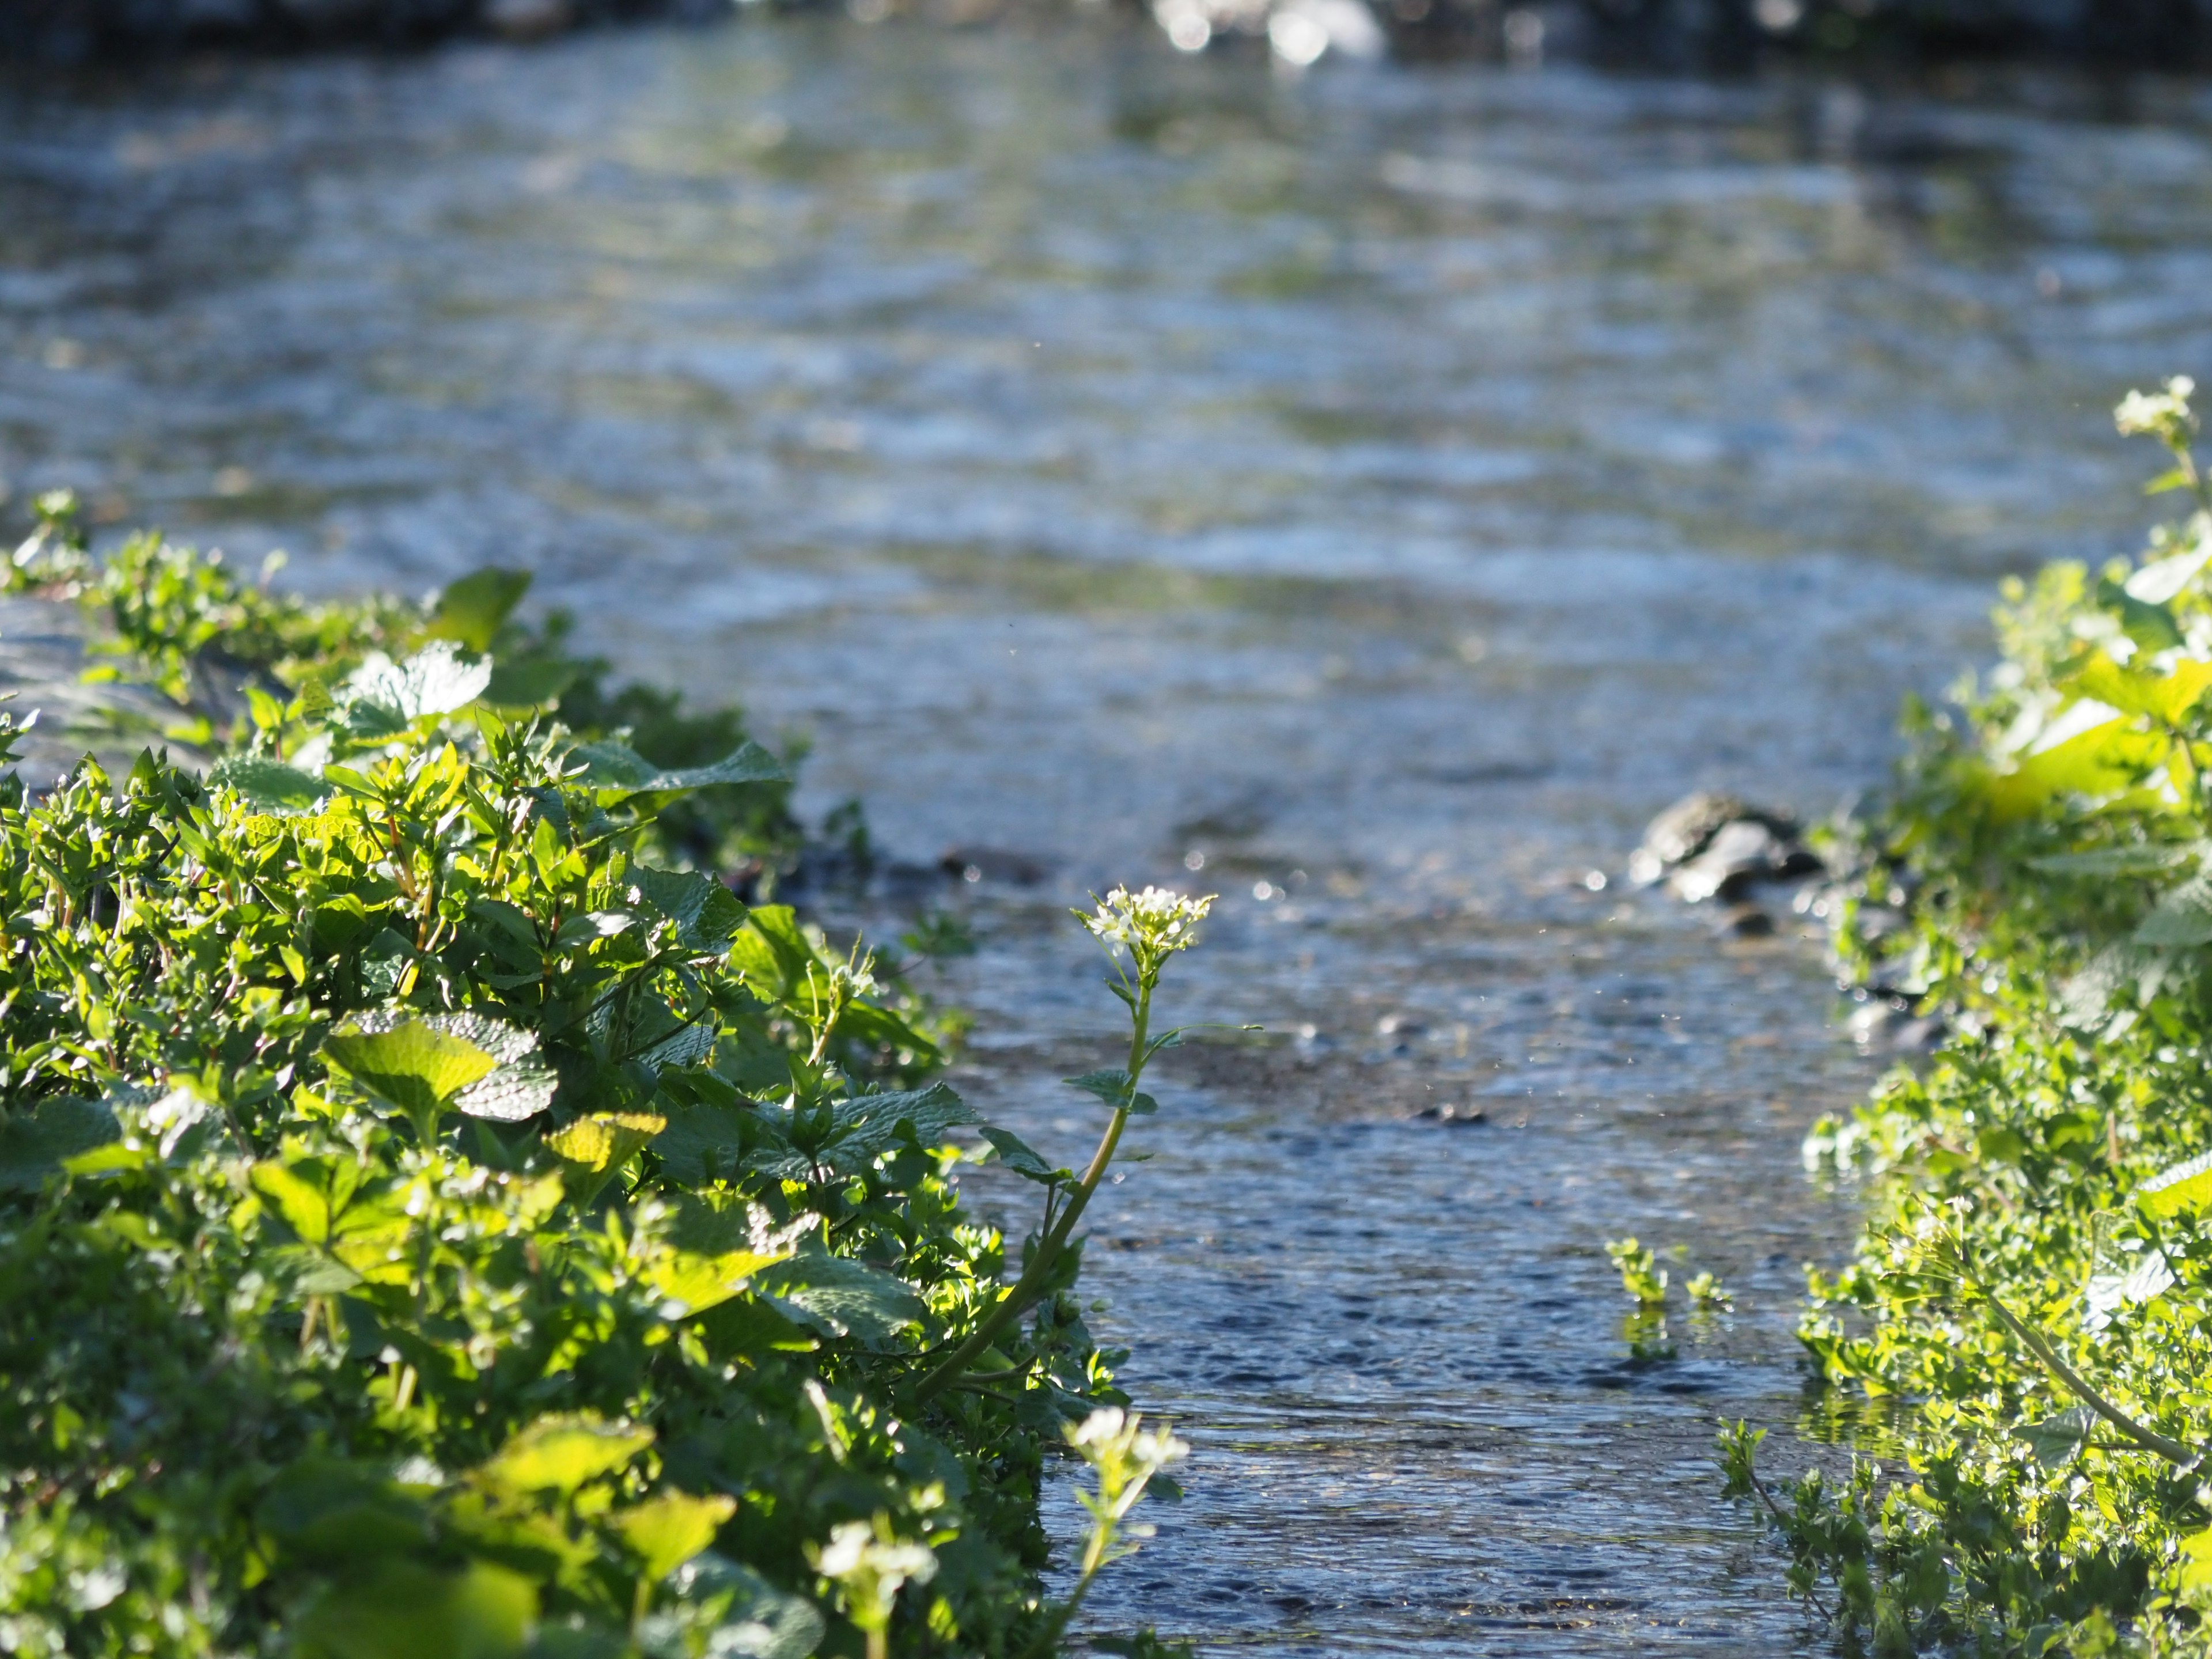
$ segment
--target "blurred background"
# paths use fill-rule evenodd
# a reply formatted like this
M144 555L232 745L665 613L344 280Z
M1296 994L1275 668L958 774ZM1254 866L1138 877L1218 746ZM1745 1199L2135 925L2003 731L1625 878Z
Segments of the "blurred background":
M812 817L858 798L879 861L873 885L816 901L851 921L954 914L979 945L931 986L976 1019L959 1085L1049 1152L1072 1158L1088 1127L1053 1079L1088 1066L1114 1011L1063 908L1089 888L1158 879L1224 895L1210 947L1179 964L1176 1014L1267 1028L1186 1052L1126 1182L1101 1198L1085 1277L1139 1404L1175 1413L1198 1448L1188 1502L1091 1608L1220 1650L1780 1654L1814 1645L1748 1515L1723 1502L1707 1449L1717 1414L1774 1425L1785 1466L1881 1431L1807 1402L1792 1337L1802 1261L1837 1257L1852 1212L1797 1171L1805 1125L1859 1098L1884 1062L1842 1037L1822 961L1785 912L1773 937L1716 937L1703 915L1622 889L1643 821L1691 787L1721 787L1815 818L1883 779L1901 697L1936 692L1981 656L1994 581L2048 558L2131 551L2153 512L2108 412L2124 389L2206 365L2212 305L2212 89L2191 71L2212 32L2196 0L1591 0L1588 5L1291 0L636 7L599 0L3 0L0 21L0 521L69 485L109 540L145 523L251 560L283 547L302 588L428 587L483 562L528 567L588 647L810 749L799 799ZM1635 1362L1601 1240L1632 1232L1737 1286L1739 1310L1678 1334L1674 1360Z

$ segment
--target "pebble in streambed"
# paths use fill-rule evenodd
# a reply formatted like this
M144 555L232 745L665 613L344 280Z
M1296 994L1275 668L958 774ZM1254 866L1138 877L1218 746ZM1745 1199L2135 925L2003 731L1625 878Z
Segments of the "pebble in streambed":
M1685 796L1652 819L1629 863L1629 878L1638 887L1660 887L1685 903L1719 905L1712 930L1719 939L1768 939L1778 932L1774 915L1754 895L1790 883L1796 885L1790 909L1833 930L1840 923L1845 896L1857 899L1860 937L1877 938L1908 925L1902 897L1884 880L1879 898L1871 893L1869 871L1834 869L1805 842L1797 817L1785 810L1754 805L1734 795L1701 791ZM1927 1053L1941 1042L1948 1028L1942 1015L1921 1012L1911 990L1877 970L1870 980L1839 971L1838 985L1856 1003L1846 1026L1862 1050L1901 1054Z

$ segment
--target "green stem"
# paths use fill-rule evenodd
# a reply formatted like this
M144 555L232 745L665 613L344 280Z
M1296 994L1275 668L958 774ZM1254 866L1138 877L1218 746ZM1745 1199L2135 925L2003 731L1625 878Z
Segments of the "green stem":
M2142 1449L2149 1450L2186 1470L2195 1469L2203 1459L2188 1447L2135 1420L2103 1396L2063 1358L2043 1337L2018 1319L1992 1291L1969 1276L1966 1283L1986 1299L1996 1316L2047 1368L2100 1417L2132 1439Z
M1156 969L1140 975L1127 1072L1129 1081L1125 1103L1118 1107L1058 1221L1044 1233L1020 1279L969 1336L916 1386L910 1398L917 1409L956 1381L1036 1299L1054 1262L1115 1156L1145 1064L1151 999L1158 972Z

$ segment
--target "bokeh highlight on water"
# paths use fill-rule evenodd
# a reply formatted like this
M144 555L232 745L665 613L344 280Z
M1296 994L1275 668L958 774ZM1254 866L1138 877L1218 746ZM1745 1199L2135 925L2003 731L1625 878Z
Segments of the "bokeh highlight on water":
M1097 1127L1057 1078L1101 1062L1114 1013L1064 906L1109 881L1176 878L1224 894L1209 949L1176 964L1177 1015L1261 1025L1172 1055L1135 1164L1100 1200L1085 1281L1139 1404L1176 1414L1196 1447L1188 1499L1093 1604L1101 1629L1149 1621L1212 1648L1489 1654L1815 1651L1749 1516L1719 1500L1706 1449L1719 1413L1791 1428L1803 1407L1790 1332L1800 1261L1838 1252L1851 1218L1797 1172L1803 1127L1863 1092L1875 1068L1838 1041L1812 946L1711 939L1701 921L1585 879L1620 867L1642 817L1691 785L1723 785L1817 813L1881 776L1896 702L1976 655L1990 579L2050 556L2124 550L2149 515L2104 411L2124 386L2202 363L2212 305L2207 97L2195 85L2018 75L1887 88L1789 77L1721 83L1462 64L1273 70L1256 55L1180 58L1149 31L1092 21L965 33L801 20L374 59L185 64L118 80L11 82L0 117L0 481L15 494L71 483L109 526L152 520L249 557L283 544L307 586L426 585L483 561L527 564L598 647L811 739L809 810L860 795L887 855L926 864L951 845L1012 852L919 897L969 915L983 948L932 982L977 1015L962 1085L1054 1154L1076 1158ZM1733 1316L1674 1326L1676 1361L1632 1364L1602 1239L1633 1231L1736 1286ZM1016 1219L1021 1196L982 1179L979 1200Z

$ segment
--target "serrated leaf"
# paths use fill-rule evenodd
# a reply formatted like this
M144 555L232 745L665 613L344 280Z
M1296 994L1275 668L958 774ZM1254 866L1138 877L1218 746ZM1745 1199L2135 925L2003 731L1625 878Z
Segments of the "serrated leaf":
M35 1192L69 1160L116 1141L121 1132L113 1111L103 1103L53 1097L37 1103L27 1110L19 1108L0 1128L0 1191Z
M655 1291L679 1308L664 1310L665 1316L680 1319L712 1309L746 1289L748 1280L760 1269L786 1259L791 1251L737 1249L710 1255L673 1249L654 1265L647 1279Z
M2212 1202L2212 1152L2207 1152L2170 1168L2144 1183L2136 1190L2140 1201L2154 1216L2166 1217L2201 1212Z
M652 1428L625 1422L609 1422L588 1413L548 1415L517 1431L472 1477L477 1482L522 1492L553 1492L568 1496L592 1480L622 1469L654 1442Z
M489 650L501 627L532 586L532 573L487 567L466 574L447 586L441 592L433 609L428 632L433 638L453 641L478 654Z
M329 793L321 779L301 769L267 757L234 756L219 760L210 769L207 780L210 787L233 789L255 811L295 817L313 811Z
M410 1017L415 1024L468 1043L492 1057L495 1069L455 1092L448 1102L453 1109L466 1115L491 1121L519 1122L538 1115L550 1107L558 1088L558 1075L538 1055L538 1034L471 1009ZM373 1034L396 1030L410 1018L391 1011L374 1011L359 1015L354 1023L358 1030Z
M951 1128L976 1123L975 1115L954 1091L940 1082L921 1089L852 1096L835 1103L831 1109L832 1130L817 1154L819 1161L845 1175L860 1172L902 1141L902 1127L910 1127L916 1142L926 1149L945 1145Z
M775 757L759 744L748 740L725 759L706 766L667 769L651 763L624 744L610 740L583 744L571 751L569 760L585 769L580 782L597 792L602 800L610 801L640 793L680 793L717 785L787 782L789 778Z
M1130 1091L1131 1081L1127 1070L1113 1069L1097 1071L1061 1079L1064 1083L1093 1095L1110 1105L1119 1105Z
M848 1258L832 1256L817 1250L799 1254L758 1272L754 1278L755 1289L766 1294L798 1322L832 1337L850 1337L869 1345L884 1344L925 1316L925 1304L908 1285L888 1272Z
M495 1058L471 1042L439 1030L422 1019L410 1019L386 1030L369 1032L357 1025L332 1033L324 1045L323 1054L373 1097L417 1119L434 1113L460 1091L495 1070Z
M1061 1080L1095 1096L1117 1109L1125 1109L1132 1115L1148 1115L1157 1112L1159 1105L1154 1097L1145 1092L1130 1093L1130 1076L1125 1070L1102 1070Z
M985 1124L979 1133L994 1149L1000 1163L1011 1170L1031 1180L1049 1185L1073 1179L1073 1172L1066 1169L1054 1169L1048 1165L1043 1158L1012 1132Z
M369 726L380 731L396 716L399 729L416 720L457 711L479 698L491 680L491 665L486 661L466 662L452 641L434 641L404 664L396 662L382 653L373 653L345 682L351 704L381 713L381 720L371 720Z
M2132 942L2139 945L2161 947L2193 947L2212 943L2212 876L2199 874L2163 894L2132 935Z
M748 915L747 907L712 876L700 872L671 872L633 864L628 875L644 902L677 925L680 940L689 948L705 951L723 945L744 926Z
M2042 1421L2014 1428L2014 1436L2027 1443L2039 1462L2049 1469L2061 1470L2075 1462L2099 1425L2097 1415L2087 1407L2076 1405Z
M541 1060L534 1058L500 1066L483 1079L461 1090L451 1101L453 1109L472 1118L497 1122L522 1122L550 1109L559 1088L559 1075Z
M676 1108L667 1114L666 1126L652 1144L669 1177L690 1187L702 1188L737 1175L742 1167L747 1149L747 1115L742 1109L706 1103Z

